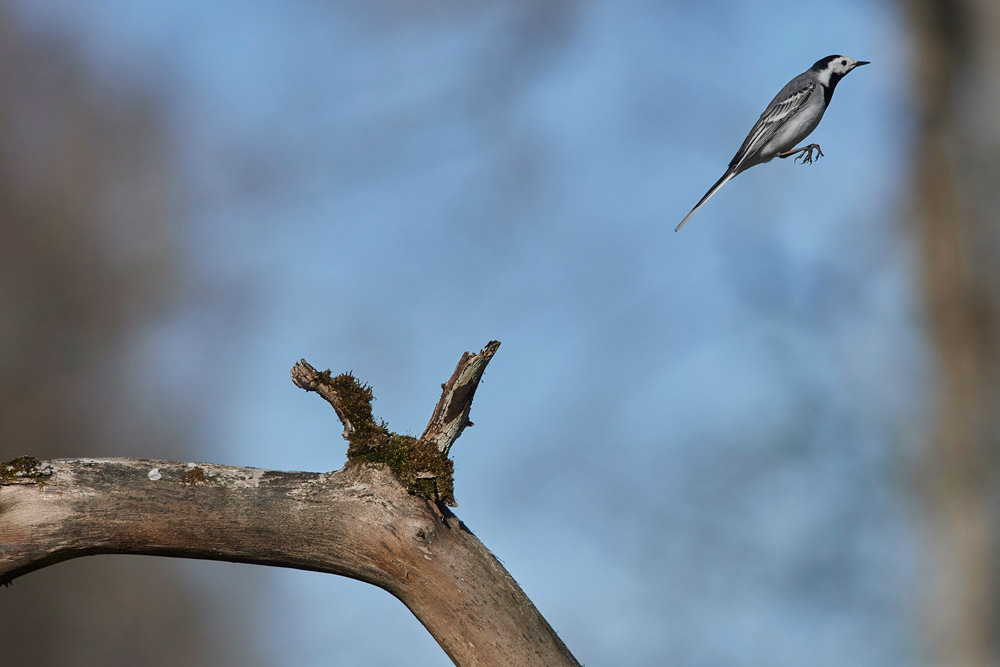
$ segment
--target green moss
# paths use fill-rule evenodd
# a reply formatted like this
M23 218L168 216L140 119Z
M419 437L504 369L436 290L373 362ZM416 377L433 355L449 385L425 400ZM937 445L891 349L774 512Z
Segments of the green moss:
M353 432L348 435L348 460L354 464L385 464L397 477L410 493L454 506L453 461L440 454L434 445L414 437L392 433L384 421L376 421L373 416L371 404L374 399L370 386L362 384L349 373L330 379L330 384L337 391L338 414L352 425Z
M207 482L206 476L202 468L195 466L186 470L182 477L182 483L189 485L203 484Z
M0 464L0 485L9 484L42 483L53 473L50 466L43 467L37 458L26 456L22 456Z

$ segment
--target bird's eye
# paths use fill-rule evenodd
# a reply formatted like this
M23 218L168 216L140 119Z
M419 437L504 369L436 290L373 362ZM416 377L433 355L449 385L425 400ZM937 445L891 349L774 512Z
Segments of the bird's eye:
M846 67L847 65L847 64L846 60L842 60L841 63L842 66Z

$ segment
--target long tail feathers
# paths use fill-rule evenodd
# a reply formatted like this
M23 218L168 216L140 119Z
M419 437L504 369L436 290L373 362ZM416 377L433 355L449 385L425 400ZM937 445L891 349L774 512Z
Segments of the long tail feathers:
M728 170L708 191L678 225L675 229L675 232L679 231L696 212L727 182L737 175L737 172Z

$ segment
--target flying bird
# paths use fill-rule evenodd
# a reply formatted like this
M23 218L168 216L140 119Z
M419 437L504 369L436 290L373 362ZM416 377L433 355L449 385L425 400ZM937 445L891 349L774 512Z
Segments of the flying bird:
M855 68L870 63L839 55L831 55L818 61L808 70L789 81L767 106L747 136L723 175L707 192L674 230L679 231L696 212L726 183L740 173L756 165L767 162L776 157L785 158L795 155L805 163L813 163L815 150L816 158L823 156L820 146L814 143L797 149L793 147L807 137L818 125L830 103L835 87L843 77Z

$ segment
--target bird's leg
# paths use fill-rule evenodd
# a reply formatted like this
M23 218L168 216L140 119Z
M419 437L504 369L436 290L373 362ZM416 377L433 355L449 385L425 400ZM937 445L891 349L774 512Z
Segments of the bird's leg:
M814 161L813 150L817 153L816 158L825 156L824 155L819 145L814 143L800 148L794 149L777 154L777 156L783 159L793 155L798 155L796 162L801 159L803 164L810 164Z

